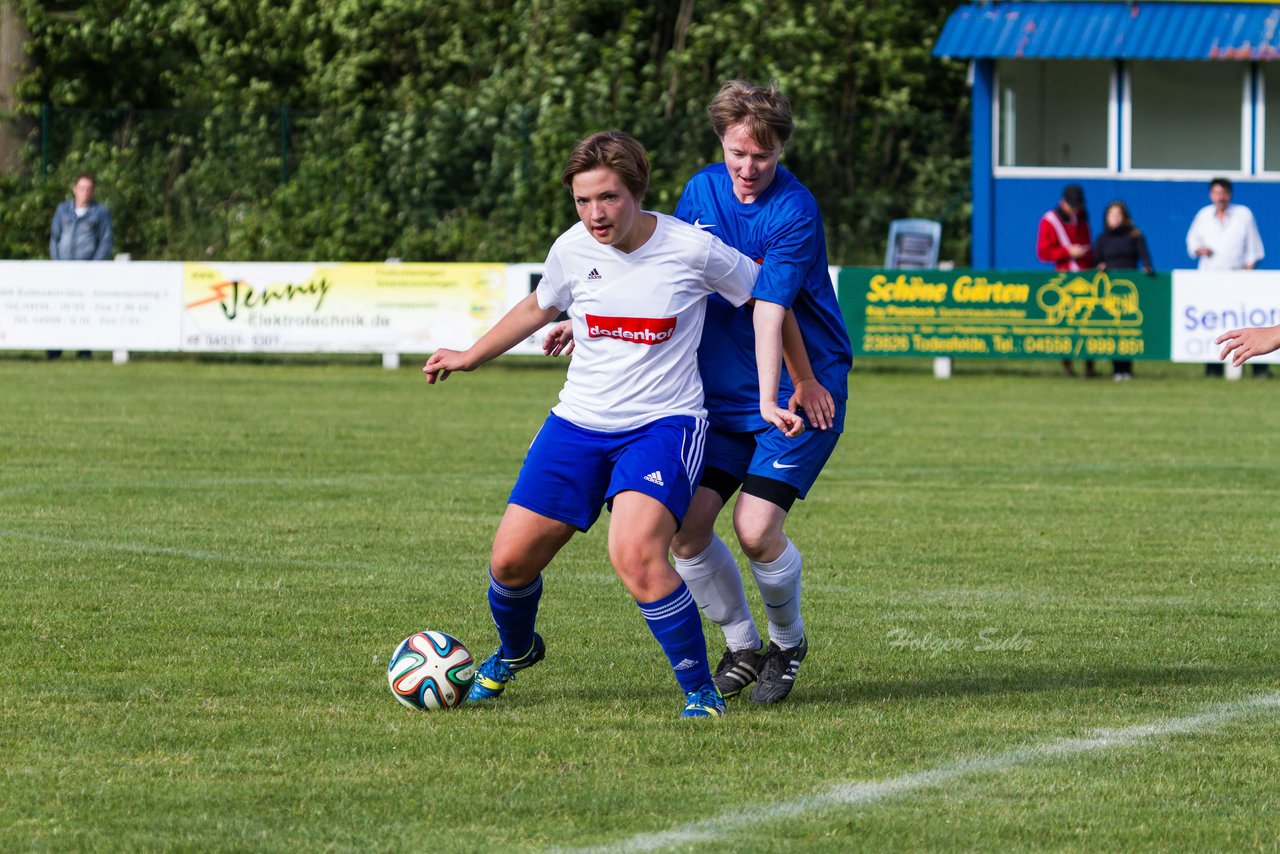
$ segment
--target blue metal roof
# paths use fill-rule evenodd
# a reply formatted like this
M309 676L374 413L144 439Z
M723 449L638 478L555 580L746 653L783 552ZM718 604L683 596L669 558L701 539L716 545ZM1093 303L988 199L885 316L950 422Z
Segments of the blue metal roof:
M950 15L933 51L935 56L962 58L1210 60L1280 60L1280 5L1253 3L1136 2L994 2L963 6Z

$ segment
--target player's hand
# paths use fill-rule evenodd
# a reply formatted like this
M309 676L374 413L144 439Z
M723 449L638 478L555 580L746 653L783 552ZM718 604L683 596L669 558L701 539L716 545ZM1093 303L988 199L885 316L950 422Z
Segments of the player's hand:
M1263 328L1248 328L1236 329L1223 333L1214 343L1224 345L1219 357L1224 362L1230 354L1232 366L1240 366L1251 357L1270 353L1280 348L1280 326Z
M548 332L543 343L543 353L549 356L570 355L573 351L575 346L571 321L567 320L554 325Z
M430 356L422 369L429 384L435 384L438 380L442 382L454 371L468 371L472 369L464 353L442 347Z
M815 379L811 378L795 383L795 390L788 403L788 410L794 413L801 409L807 414L811 423L820 430L827 430L833 425L835 410L833 397L825 387Z
M795 413L772 405L763 405L761 409L761 414L764 420L776 427L785 435L790 438L795 438L805 431L805 426L803 418Z

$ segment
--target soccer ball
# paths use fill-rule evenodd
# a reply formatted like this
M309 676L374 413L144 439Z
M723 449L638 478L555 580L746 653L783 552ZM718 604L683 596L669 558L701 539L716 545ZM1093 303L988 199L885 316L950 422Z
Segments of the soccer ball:
M475 677L475 665L471 654L460 641L448 634L436 631L424 631L410 636L400 643L391 657L388 670L388 679L391 690L397 701L408 707L426 710L441 710L456 707L465 700Z

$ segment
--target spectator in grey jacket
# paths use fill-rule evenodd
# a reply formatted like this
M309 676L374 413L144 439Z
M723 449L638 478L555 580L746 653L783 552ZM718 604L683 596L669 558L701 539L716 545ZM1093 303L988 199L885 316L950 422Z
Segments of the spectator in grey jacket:
M91 174L82 173L77 178L72 191L74 197L63 202L56 208L51 225L50 256L53 260L105 260L112 254L113 238L110 213L107 208L92 200L96 181ZM51 350L47 352L49 360L61 357L61 350ZM77 357L86 359L91 357L90 351L80 351Z

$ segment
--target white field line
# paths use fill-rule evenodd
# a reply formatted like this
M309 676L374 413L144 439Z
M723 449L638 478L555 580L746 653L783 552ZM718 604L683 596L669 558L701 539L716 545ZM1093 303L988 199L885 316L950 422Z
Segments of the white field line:
M314 568L371 571L376 568L371 564L346 561L331 561L273 556L242 555L237 553L187 549L122 542L112 542L88 539L68 538L40 535L0 528L0 540L10 539L82 550L102 551L177 558L194 561L233 564L310 567Z
M349 570L371 572L388 567L373 563L243 554L233 551L218 552L135 543L53 536L0 528L0 540L9 539L73 549L160 556L213 563ZM968 602L987 602L1049 605L1059 603L1081 604L1081 596L1069 594L1051 594L1008 589L940 588L869 598L866 590L859 586L825 582L805 581L804 592L849 596L894 607L912 607L933 602L960 604ZM1129 606L1223 607L1221 603L1208 602L1203 597L1138 595L1130 597L1112 597L1098 605L1099 609ZM581 581L612 584L617 577L606 566L597 571L570 570L558 567L554 562L549 569L553 577ZM1264 608L1276 606L1269 598L1232 603L1234 607Z
M454 474L425 473L417 474L375 473L309 477L265 477L255 476L233 477L194 477L150 478L115 480L100 478L81 480L63 480L56 484L29 483L0 486L0 497L32 493L73 492L78 494L94 492L165 489L205 490L209 491L250 486L262 486L283 489L356 489L382 486L397 483L415 483L430 487L440 483L466 482L470 484L481 483L510 484L512 476L508 474L480 475L459 472Z
M643 852L702 842L727 842L731 835L767 822L777 822L839 807L865 806L900 797L909 797L928 789L968 776L1075 757L1081 755L1136 746L1156 739L1193 733L1219 726L1251 714L1280 710L1280 692L1210 707L1195 715L1118 729L1100 730L1088 738L1066 738L984 757L964 759L923 771L879 780L839 782L816 794L761 807L730 811L664 831L640 834L601 846L555 850L585 852Z

